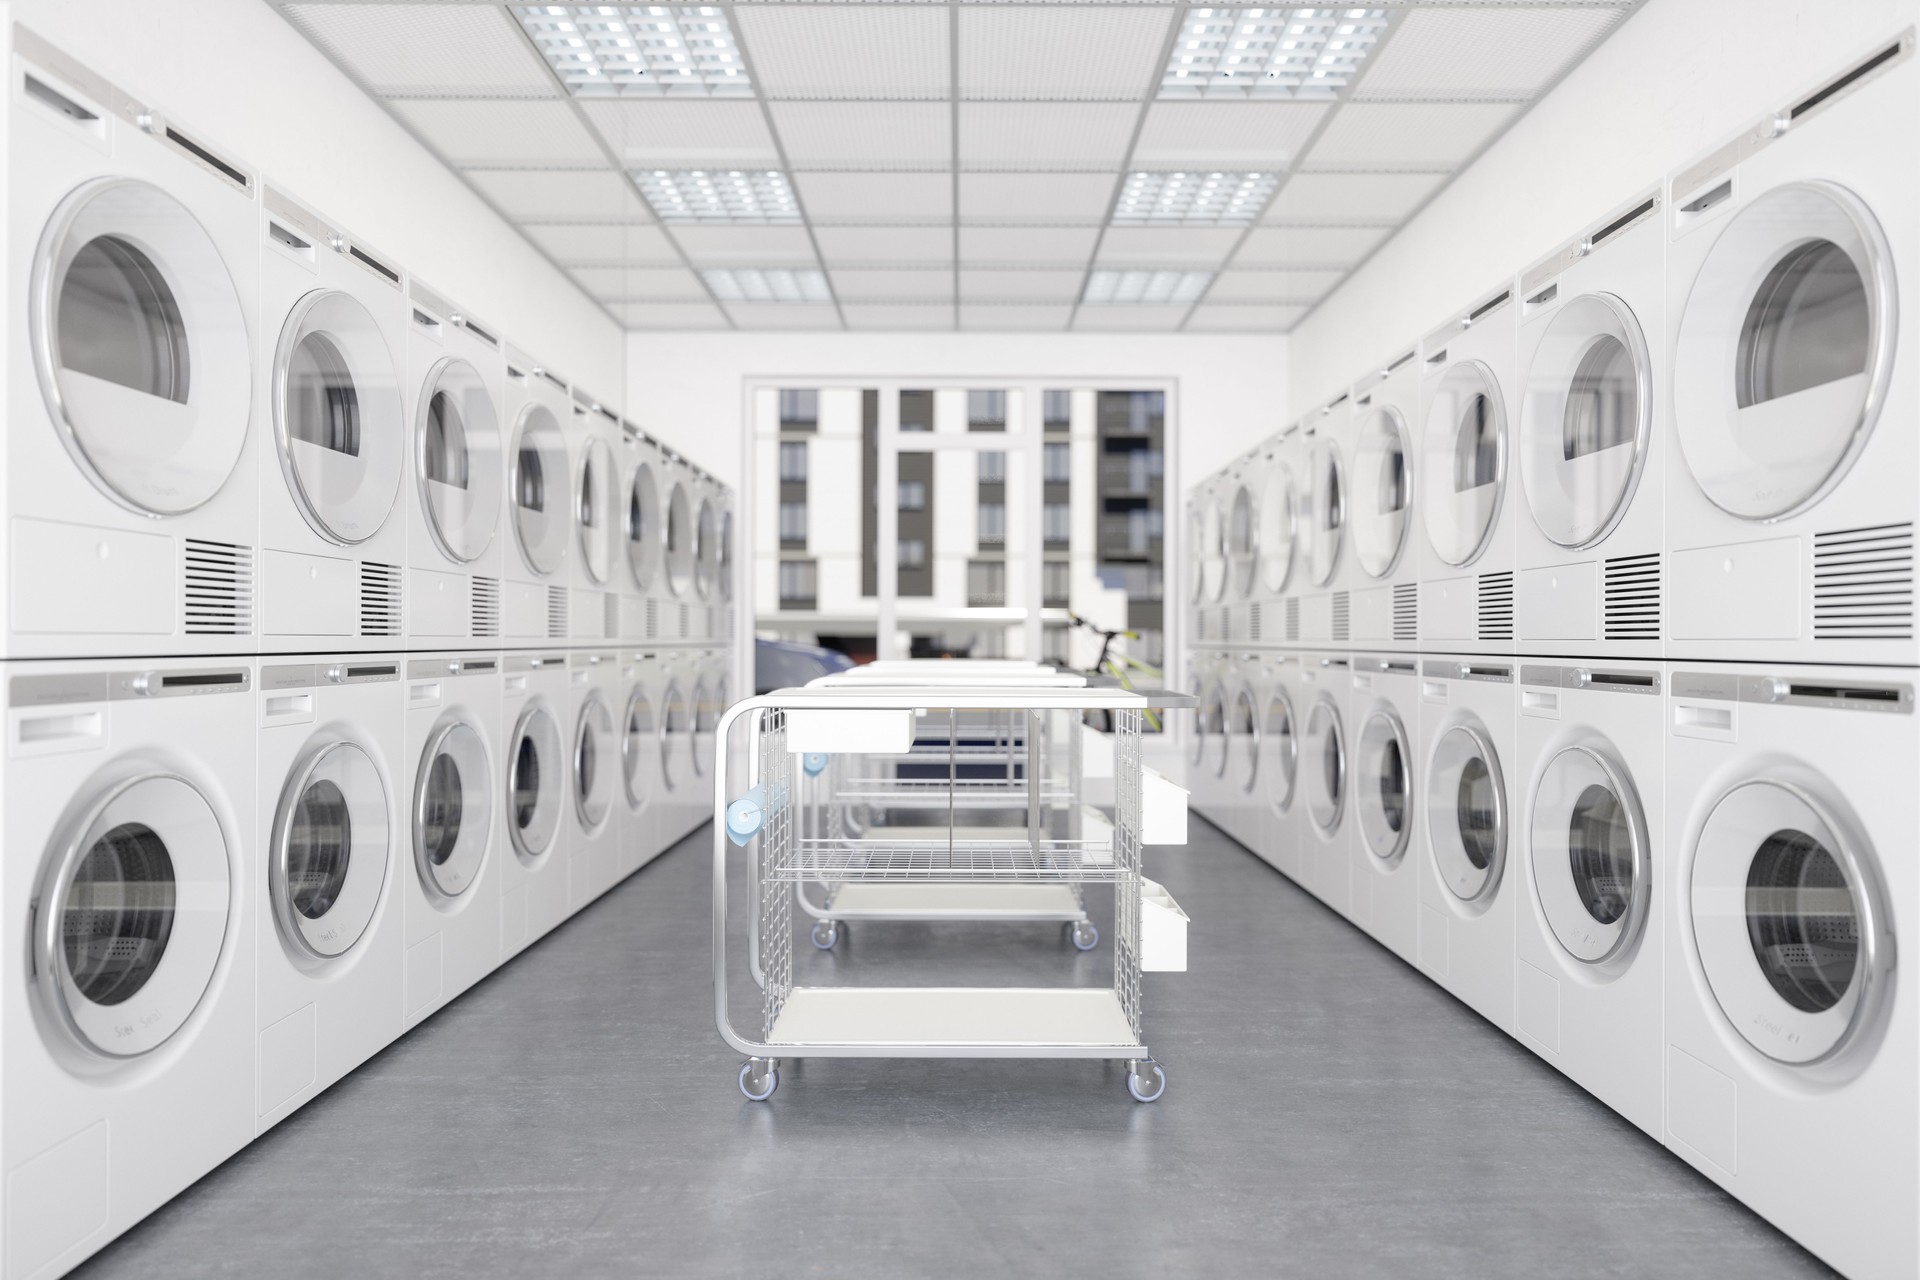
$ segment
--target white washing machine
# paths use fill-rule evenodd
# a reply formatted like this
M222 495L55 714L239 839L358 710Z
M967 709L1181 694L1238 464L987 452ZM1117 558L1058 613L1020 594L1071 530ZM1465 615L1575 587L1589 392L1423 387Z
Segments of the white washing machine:
M1516 441L1522 492L1530 518L1516 522L1515 649L1528 654L1656 658L1662 656L1664 444L1653 429L1654 401L1667 376L1662 198L1658 190L1638 195L1523 274L1518 338L1519 382Z
M1417 963L1420 795L1416 749L1420 709L1418 659L1410 654L1355 655L1351 670L1351 798L1352 816L1351 915L1370 935L1410 963Z
M658 703L657 722L659 776L663 791L661 798L661 840L663 847L671 847L695 825L695 814L699 812L702 792L707 783L693 769L694 719L699 676L690 650L670 650L662 654L661 690Z
M716 596L718 603L716 610L717 627L714 637L715 643L732 647L735 643L735 602L740 585L736 580L740 570L736 559L735 497L732 487L722 486L718 502L719 524Z
M0 521L9 586L4 655L67 658L87 654L251 652L255 645L254 559L260 524L257 443L249 428L254 403L252 337L257 307L254 178L205 134L178 126L19 27L8 24L14 51L8 95L9 247L17 320L9 325L4 519Z
M1514 649L1514 578L1516 527L1528 517L1517 484L1510 481L1514 420L1516 317L1513 282L1505 281L1424 341L1418 507L1425 536L1419 538L1420 626L1423 646L1457 652L1511 653Z
M256 419L260 423L261 643L267 652L391 649L403 636L407 529L399 507L409 427L402 375L408 310L402 274L391 261L270 185L263 191L259 228L260 296L260 367Z
M1304 806L1299 834L1299 881L1330 907L1350 918L1352 913L1351 878L1353 852L1350 658L1344 653L1308 652L1301 656L1300 694L1295 707L1303 719L1299 785Z
M1425 812L1424 853L1419 881L1419 965L1431 978L1503 1030L1512 1033L1514 1018L1515 910L1519 876L1510 863L1522 853L1515 829L1516 712L1518 693L1511 659L1465 655L1425 657L1422 666L1418 739Z
M406 636L418 648L492 646L500 643L501 575L507 537L501 527L506 488L505 444L502 421L506 357L496 333L415 279L410 281L405 400L411 423L404 490L407 519Z
M1914 664L1913 523L1920 510L1920 443L1911 427L1920 411L1920 273L1920 78L1910 30L1769 112L1760 123L1672 178L1668 287L1675 337L1671 395L1662 401L1661 429L1670 436L1672 477L1666 489L1670 594L1668 654L1687 658Z
M619 456L623 442L619 417L575 387L567 429L573 464L573 547L569 633L574 641L601 643L618 635L620 620L620 581L616 577L617 562L624 550L624 511Z
M623 781L619 716L623 708L619 659L614 651L580 651L570 654L568 677L568 739L569 905L575 911L611 887L619 877Z
M1300 877L1299 844L1302 830L1301 771L1300 662L1298 655L1279 653L1268 656L1259 734L1260 760L1254 791L1262 807L1261 837L1254 852L1295 881Z
M1284 436L1275 436L1263 446L1260 486L1256 503L1255 552L1256 572L1253 592L1256 600L1251 639L1271 645L1287 642L1285 600L1299 578L1295 553L1299 527L1299 488L1295 455Z
M651 650L627 653L623 666L624 691L620 703L620 801L624 807L624 831L616 859L616 874L624 878L662 852L661 794L663 790L659 728L661 658Z
M505 392L507 435L507 497L505 521L511 532L502 556L502 634L505 645L535 645L568 639L573 549L573 462L564 423L571 419L571 398L565 382L509 346Z
M1252 605L1257 589L1257 499L1265 466L1258 452L1235 460L1224 472L1220 489L1221 534L1224 556L1224 585L1222 593L1224 635L1229 643L1242 644L1252 640Z
M573 724L567 660L565 653L511 651L501 655L503 753L497 777L504 832L500 845L500 893L503 955L512 956L565 921L572 912L571 882L575 824L570 812L569 741Z
M409 1026L426 1017L494 970L503 955L500 869L506 847L496 797L503 740L501 654L455 653L409 658L405 690L405 760L409 828L407 871L403 876L406 928L404 1007Z
M1228 752L1227 734L1228 682L1231 677L1231 658L1224 651L1212 651L1204 656L1195 718L1196 736L1191 758L1189 788L1196 804L1215 825L1230 832L1231 825L1229 788L1225 778Z
M665 529L661 549L661 574L665 590L661 593L662 639L673 642L685 642L693 636L691 609L695 594L694 580L697 555L697 503L691 467L678 455L663 449L663 486L665 493Z
M6 672L7 742L0 801L6 844L2 942L9 958L0 1009L7 1035L0 1061L0 1132L8 1275L48 1275L69 1269L240 1149L255 1134L255 876L265 869L250 856L256 813L252 660L214 659L39 664Z
M1229 834L1249 849L1257 849L1261 840L1265 807L1257 793L1263 724L1265 657L1258 653L1231 654L1224 666L1222 765L1219 802Z
M1304 573L1298 593L1298 627L1289 616L1289 637L1308 645L1344 645L1350 638L1350 590L1354 573L1348 525L1349 505L1348 484L1353 424L1350 397L1344 394L1302 423L1300 448L1304 461L1301 546Z
M692 751L693 770L701 785L692 797L694 810L693 819L695 825L708 819L713 809L713 785L718 759L718 726L722 713L734 700L730 651L718 648L709 648L698 655L699 677L695 693Z
M1660 879L1668 858L1662 835L1664 781L1662 672L1657 663L1609 663L1578 667L1547 664L1522 666L1516 784L1524 797L1516 906L1515 1033L1523 1043L1619 1113L1657 1138L1662 1132L1662 937L1654 919L1665 891Z
M1419 566L1415 484L1420 446L1420 360L1411 349L1396 358L1380 373L1354 386L1348 513L1353 565L1349 636L1354 643L1378 651L1412 652L1419 645Z
M274 1125L397 1038L404 1029L404 913L400 879L407 873L402 692L403 658L390 655L342 655L290 663L263 661L258 680L258 863L253 886L258 971L256 1112L261 1132Z
M620 639L627 641L651 641L659 636L664 585L661 569L665 516L660 448L656 442L629 423L623 433L619 463L624 501L623 540L619 565L614 572L622 595Z
M725 639L721 629L720 563L723 487L705 472L696 471L694 533L695 540L694 573L693 636L703 642L711 645Z
M1920 927L1920 870L1911 854L1920 808L1913 781L1920 764L1912 670L1686 664L1674 665L1668 701L1669 859L1660 877L1667 948L1665 1013L1666 1139L1673 1150L1844 1274L1866 1280L1913 1276L1920 1266L1913 1206L1920 1195L1920 1125L1914 1081L1920 1069L1920 1001L1906 944Z

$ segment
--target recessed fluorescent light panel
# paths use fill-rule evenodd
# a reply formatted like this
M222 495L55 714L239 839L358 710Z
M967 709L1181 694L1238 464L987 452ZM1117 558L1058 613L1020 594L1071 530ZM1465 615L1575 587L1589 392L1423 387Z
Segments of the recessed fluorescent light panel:
M1206 271L1128 271L1096 270L1089 275L1082 302L1089 305L1122 304L1176 304L1193 302L1203 294L1215 273Z
M1279 183L1280 174L1268 172L1135 172L1128 175L1112 219L1116 225L1169 224L1223 226L1249 225L1264 207Z
M816 269L718 269L704 269L701 274L716 298L728 302L830 303L832 298L824 272Z
M561 80L575 96L662 96L751 97L752 85L724 8L707 6L570 5L516 5L517 17Z
M1388 24L1388 10L1375 8L1200 8L1190 9L1164 74L1160 98L1326 99L1334 97L1355 73Z
M668 222L751 223L798 224L802 218L790 184L782 172L769 170L638 170L631 175L660 219Z

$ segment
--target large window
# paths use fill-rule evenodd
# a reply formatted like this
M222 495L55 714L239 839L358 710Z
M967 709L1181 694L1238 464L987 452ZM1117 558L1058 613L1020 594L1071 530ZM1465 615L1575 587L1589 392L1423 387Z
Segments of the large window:
M993 390L969 390L968 395L968 426L970 431L1004 431L1007 426L1007 395L1005 391Z
M1068 503L1045 503L1043 510L1043 540L1050 545L1065 545L1069 543L1071 535L1071 509Z
M968 605L976 607L998 607L1006 605L1006 564L1001 561L970 561L968 565L967 584Z
M813 608L816 598L816 563L811 560L781 560L778 569L778 585L780 602L783 607L798 608Z
M1043 607L1066 607L1070 604L1071 586L1071 563L1064 560L1044 561L1042 583Z
M928 545L924 539L903 539L898 543L897 566L902 569L920 570L926 567L928 559Z
M807 505L803 502L782 502L779 507L779 538L783 547L805 546L807 538Z
M1006 538L1007 515L1005 503L990 502L979 504L977 519L977 541L982 546L995 546L1004 545Z
M899 482L898 505L900 511L917 512L926 510L928 491L926 483L918 480L904 480Z
M1047 431L1062 431L1069 430L1071 425L1071 392L1066 390L1048 390L1044 392L1043 407L1043 429Z
M804 483L808 478L807 443L800 441L782 441L779 446L779 478L784 483Z
M818 390L784 389L779 391L779 426L782 431L812 431L818 428Z
M1006 482L1007 474L1007 454L1003 451L984 451L978 454L977 471L977 478L980 483L990 483L1001 484Z
M1071 478L1071 445L1064 442L1049 442L1044 445L1043 462L1043 480L1047 483L1068 483Z

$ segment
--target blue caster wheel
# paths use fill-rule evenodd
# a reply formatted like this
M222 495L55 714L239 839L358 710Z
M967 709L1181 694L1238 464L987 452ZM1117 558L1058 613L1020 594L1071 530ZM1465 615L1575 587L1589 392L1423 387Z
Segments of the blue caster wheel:
M773 1095L778 1085L777 1065L771 1060L754 1058L747 1061L742 1067L739 1074L739 1087L744 1096L749 1100L758 1102L765 1101Z
M811 939L814 946L822 951L831 950L836 944L840 935L840 927L837 922L829 920L818 920L812 926Z
M1164 1071L1159 1064L1149 1057L1129 1063L1127 1086L1130 1094L1137 1102L1148 1103L1157 1101L1164 1093L1167 1081Z
M1083 952L1090 951L1097 946L1099 939L1099 931L1092 922L1083 920L1072 924L1069 931L1069 937L1072 944L1076 949Z

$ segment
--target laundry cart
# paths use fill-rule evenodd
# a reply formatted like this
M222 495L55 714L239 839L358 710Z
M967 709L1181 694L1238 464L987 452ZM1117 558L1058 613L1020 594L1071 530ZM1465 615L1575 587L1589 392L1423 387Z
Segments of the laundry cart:
M1166 1078L1144 1042L1140 974L1149 969L1185 969L1185 916L1141 868L1147 843L1185 843L1186 792L1143 764L1140 721L1147 708L1191 707L1190 696L1087 685L890 685L877 682L809 686L746 700L729 709L720 732L744 734L747 777L716 775L716 802L727 816L716 828L713 890L716 1021L724 1040L749 1058L740 1071L741 1092L755 1101L771 1097L782 1057L1063 1057L1127 1061L1129 1091L1141 1102L1159 1098ZM935 987L800 986L794 976L796 887L816 884L841 901L854 888L919 889L945 918L978 918L962 906L969 892L1000 887L1074 887L1097 883L1113 885L1113 978L1110 987ZM1019 784L1025 824L981 827L965 821L983 788L961 772L960 725L1010 714L1016 724L1034 785ZM1079 807L1048 763L1083 733L1082 716L1089 708L1113 712L1116 804L1110 816ZM915 778L923 822L900 825L879 836L845 826L851 807L836 787L862 788L876 778L892 779L881 801L901 808L900 763L927 764L933 730L944 725L948 752L945 776ZM761 1028L751 1037L735 1029L729 1011L728 851L745 847L747 966L763 994ZM832 762L843 754L860 762L854 771L836 773ZM1002 784L992 803L1005 807L1010 794Z

